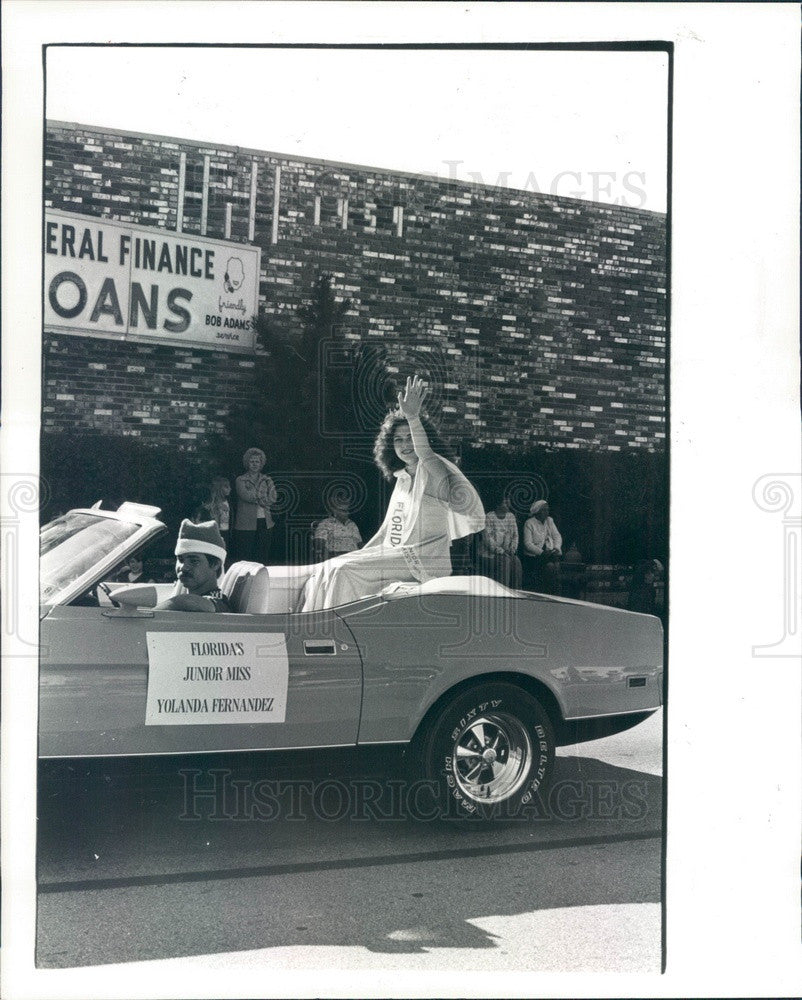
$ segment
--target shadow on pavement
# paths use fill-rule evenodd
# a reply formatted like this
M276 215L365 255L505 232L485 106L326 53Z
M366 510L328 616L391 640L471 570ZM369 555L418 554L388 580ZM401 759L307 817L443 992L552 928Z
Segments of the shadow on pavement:
M662 782L655 776L586 757L559 757L549 803L536 803L526 819L493 826L428 820L418 815L394 753L331 754L325 762L295 756L268 762L260 755L219 755L161 760L61 763L42 769L39 786L39 843L38 964L42 967L66 967L287 946L355 946L386 953L416 953L432 948L495 948L498 940L475 923L479 919L568 907L660 902Z

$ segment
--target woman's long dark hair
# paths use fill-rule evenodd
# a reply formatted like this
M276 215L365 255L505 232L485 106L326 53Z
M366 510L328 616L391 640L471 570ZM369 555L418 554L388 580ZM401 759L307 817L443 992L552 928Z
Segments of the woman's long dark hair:
M374 460L386 480L392 481L394 477L394 472L404 468L404 464L396 454L393 445L393 438L398 425L409 423L398 409L389 412L381 424L374 446ZM427 435L430 446L434 452L453 461L450 451L434 426L427 417L421 416L421 422Z

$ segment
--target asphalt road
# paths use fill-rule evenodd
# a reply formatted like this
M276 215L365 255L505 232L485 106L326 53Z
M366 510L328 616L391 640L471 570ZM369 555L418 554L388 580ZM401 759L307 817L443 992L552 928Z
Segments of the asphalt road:
M291 755L271 762L259 754L47 766L39 780L37 965L44 968L190 960L199 968L279 968L659 971L660 954L662 712L630 732L561 750L548 810L537 806L526 819L492 827L431 820L425 796L414 797L391 753L376 752Z

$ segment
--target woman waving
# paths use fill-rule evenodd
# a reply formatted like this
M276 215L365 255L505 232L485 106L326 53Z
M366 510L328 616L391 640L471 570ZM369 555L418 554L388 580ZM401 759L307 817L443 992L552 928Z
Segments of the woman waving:
M429 392L427 384L417 376L407 379L405 390L398 393L398 409L388 414L381 426L374 447L374 459L387 480L396 482L383 523L376 534L359 550L321 563L306 583L300 611L311 611L336 606L376 593L392 582L420 582L451 574L450 545L453 540L481 530L484 524L484 510L475 489L455 465L432 448L431 440L437 441L434 429L421 415L422 405Z

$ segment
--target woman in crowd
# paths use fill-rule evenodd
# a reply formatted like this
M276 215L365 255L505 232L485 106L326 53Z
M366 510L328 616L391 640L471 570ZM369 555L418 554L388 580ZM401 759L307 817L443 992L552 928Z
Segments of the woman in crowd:
M199 506L193 519L195 523L214 520L217 524L227 548L230 552L230 506L228 498L231 492L230 482L226 477L218 476L212 479L207 497Z
M237 559L255 561L266 564L269 558L274 523L271 514L271 506L276 502L276 490L272 479L262 472L266 462L266 455L260 448L248 448L243 456L243 464L247 471L236 479L237 508L234 527L234 540Z
M388 414L381 426L374 447L374 459L386 479L395 484L383 524L362 549L328 560L318 565L304 588L300 611L312 611L340 605L380 591L392 582L420 582L451 574L450 541L483 529L484 511L477 492L456 466L432 448L431 442L438 444L434 430L428 422L421 419L422 405L428 393L428 386L416 376L407 379L405 391L398 393L398 409Z
M504 585L517 590L522 586L522 566L517 554L519 536L516 518L509 508L506 498L502 493L499 498L495 509L487 514L484 529L479 538L477 555L479 572L492 578Z
M549 516L549 507L546 500L538 500L530 508L530 517L524 524L524 559L526 571L526 586L537 591L555 594L559 592L559 573L562 539L553 519Z

